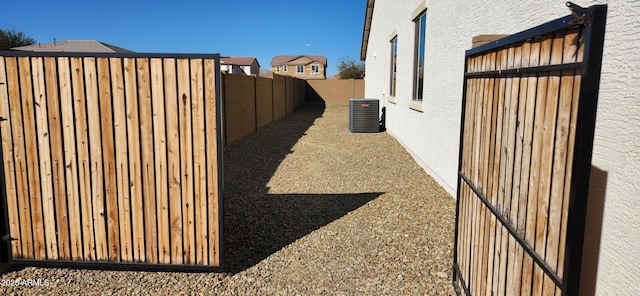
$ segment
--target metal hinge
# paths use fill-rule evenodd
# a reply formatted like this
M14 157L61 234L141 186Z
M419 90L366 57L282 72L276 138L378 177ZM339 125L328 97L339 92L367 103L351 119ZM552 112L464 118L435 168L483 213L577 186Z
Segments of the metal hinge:
M589 18L588 16L589 10L588 8L584 8L572 2L566 2L566 6L570 9L571 13L575 16L576 20L572 21L571 24L573 24L584 25L589 23Z
M1 238L4 241L14 241L19 239L14 238L9 235L6 235Z

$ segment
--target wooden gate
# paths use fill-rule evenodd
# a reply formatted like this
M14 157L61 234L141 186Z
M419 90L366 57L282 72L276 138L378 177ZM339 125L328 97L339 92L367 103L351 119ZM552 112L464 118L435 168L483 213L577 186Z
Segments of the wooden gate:
M2 52L0 56L0 132L2 143L2 195L4 223L10 262L19 263L75 266L177 269L216 269L221 267L222 236L221 193L221 148L219 104L219 55L111 54L91 54Z
M486 45L467 51L461 128L454 264L454 284L458 293L466 295L578 295L587 198L607 6L601 5L584 9L568 2L573 14Z

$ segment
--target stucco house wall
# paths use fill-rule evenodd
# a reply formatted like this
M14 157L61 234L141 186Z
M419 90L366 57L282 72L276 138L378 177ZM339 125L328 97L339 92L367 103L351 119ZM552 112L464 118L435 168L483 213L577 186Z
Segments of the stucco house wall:
M405 0L400 2L393 0L368 0L375 3L365 59L366 63L365 98L381 98L381 103L386 109L386 129L412 154L418 163L450 193L455 197L464 64L464 51L470 48L473 36L488 34L513 34L571 13L563 1L541 0L509 1L487 0ZM600 295L632 295L640 291L640 221L640 80L640 23L638 19L640 0L612 0L608 1L581 1L576 4L585 7L596 4L608 4L609 9L607 23L593 157L591 192L585 243L582 290ZM425 79L424 101L416 108L410 104L413 86L412 78L414 59L415 25L412 18L418 10L425 7L427 12ZM397 92L395 97L389 97L391 48L390 40L398 35Z

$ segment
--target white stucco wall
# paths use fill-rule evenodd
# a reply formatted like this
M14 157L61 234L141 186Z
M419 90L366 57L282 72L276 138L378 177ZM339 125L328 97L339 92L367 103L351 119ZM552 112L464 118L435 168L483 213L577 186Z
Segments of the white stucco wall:
M376 0L366 58L365 98L379 98L387 110L387 129L414 157L418 163L455 197L464 60L464 51L470 48L473 36L485 34L512 34L569 14L565 1L541 0L511 1L489 0L403 0ZM640 0L613 0L609 1L575 1L582 6L608 3L609 7L595 137L590 204L588 219L583 278L583 291L604 295L636 295L640 288L640 186ZM415 31L411 17L413 12L426 2L427 14L425 89L423 106L424 113L409 109L412 92L412 72ZM398 64L397 95L394 103L389 103L390 41L394 34L398 35Z

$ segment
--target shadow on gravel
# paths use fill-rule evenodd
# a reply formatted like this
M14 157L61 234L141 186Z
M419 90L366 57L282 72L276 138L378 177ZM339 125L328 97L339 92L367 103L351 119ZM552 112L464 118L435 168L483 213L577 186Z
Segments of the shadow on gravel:
M335 194L268 194L267 184L284 158L291 153L291 149L316 119L322 116L325 107L324 102L308 102L290 115L265 127L224 149L224 176L225 180L224 197L224 253L227 272L237 273L254 265L296 240L358 208L383 193Z

